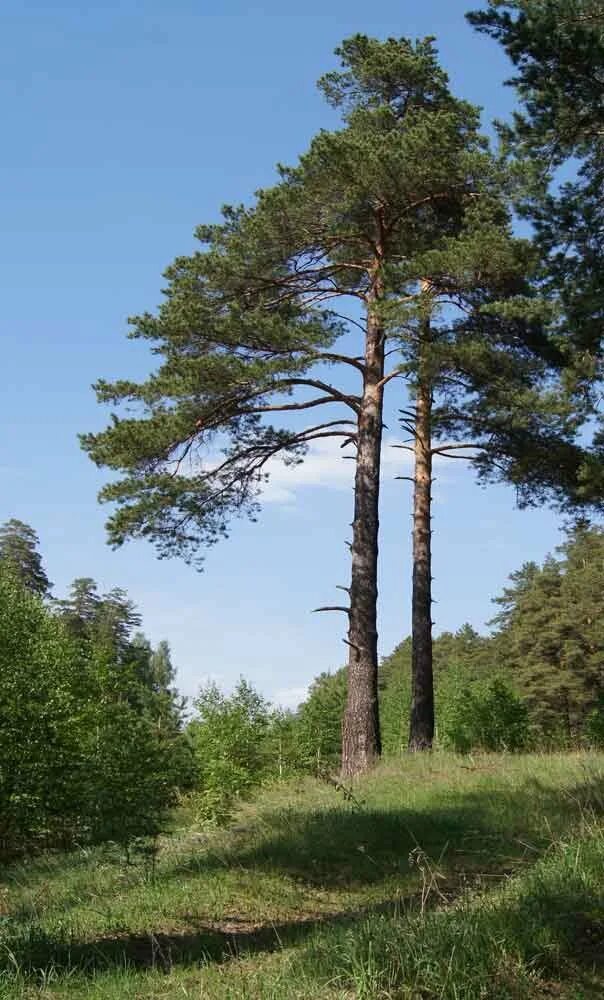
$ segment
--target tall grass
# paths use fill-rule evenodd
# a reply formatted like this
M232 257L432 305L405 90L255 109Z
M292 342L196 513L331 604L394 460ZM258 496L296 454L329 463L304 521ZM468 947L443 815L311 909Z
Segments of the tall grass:
M0 877L0 997L131 998L314 998L498 998L555 996L604 997L598 946L604 933L604 832L604 758L592 754L458 757L437 754L384 765L356 786L351 801L326 784L307 780L275 788L243 807L230 830L211 833L186 826L160 843L157 859L128 863L117 848L43 857L32 863L4 869Z

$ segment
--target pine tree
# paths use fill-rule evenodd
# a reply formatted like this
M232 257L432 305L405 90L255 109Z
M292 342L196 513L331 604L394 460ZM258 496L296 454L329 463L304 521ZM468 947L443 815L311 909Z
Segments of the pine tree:
M518 210L531 223L542 259L541 285L558 314L559 329L572 337L583 358L585 380L598 387L602 377L603 248L604 210L604 113L601 70L604 60L604 2L596 0L489 0L488 9L467 15L474 27L499 41L514 65L515 74L509 82L515 88L521 103L510 125L499 127L509 152L532 163L531 180L517 191ZM593 406L600 422L583 464L578 500L600 502L604 493L604 434L596 390Z
M43 567L42 558L38 550L39 538L35 531L28 525L17 519L11 519L0 526L0 563L16 576L19 581L31 592L40 596L47 596L52 586Z
M514 65L517 74L509 81L517 90L522 106L513 116L512 134L542 158L541 166L547 168L569 156L590 157L601 154L603 117L601 68L604 57L604 3L600 0L488 0L487 10L470 12L467 19L478 29L499 41Z
M528 246L512 237L510 219L498 185L496 168L492 165L490 178L486 168L472 200L460 205L461 223L454 235L443 234L439 246L414 263L422 277L414 296L412 287L400 326L399 340L412 399L411 407L402 411L401 424L412 436L403 446L412 454L414 462L412 663L413 689L409 745L412 750L430 748L434 731L432 644L432 502L433 462L436 457L471 461L481 482L502 480L514 484L520 505L548 500L563 505L578 498L585 454L577 439L579 431L590 412L591 398L585 393L583 360L548 322L548 305L531 287L536 258Z
M115 652L118 659L126 657L130 650L133 630L141 624L141 617L134 603L128 596L124 589L115 587L100 599L95 618L94 629L96 640L101 643L107 643ZM149 659L151 654L149 646Z
M129 647L133 631L140 625L141 618L134 604L122 588L114 588L106 594L99 593L97 583L91 578L84 577L73 580L68 598L56 602L56 606L72 634L77 637L84 638L106 645L113 650L118 659L125 654ZM150 646L148 658L152 657Z
M498 190L498 174L478 129L478 111L453 97L430 38L414 44L403 38L379 42L359 35L345 41L339 50L342 70L325 75L320 85L329 102L342 111L342 129L321 132L294 168L281 167L279 184L259 193L252 208L226 208L222 224L197 229L203 250L169 267L166 298L157 315L135 318L133 336L152 340L163 364L145 383L99 383L96 388L101 402L129 402L140 408L140 416L114 420L105 433L83 436L83 445L97 464L122 471L126 477L102 490L102 497L119 505L109 522L109 540L119 545L128 537L150 537L163 554L193 554L225 533L231 515L254 513L268 462L276 455L295 463L314 440L333 437L354 450L356 463L349 605L319 610L343 610L348 616L348 699L343 728L343 769L348 775L367 768L380 752L377 682L377 577L379 480L385 386L395 378L412 375L403 361L386 369L387 339L398 353L407 327L427 332L434 288L456 295L475 270L516 272L526 266L526 254L510 237ZM299 425L305 412L337 407L338 417ZM418 472L418 495L425 509L431 476L427 467ZM426 565L426 510L422 509L421 547L416 562ZM422 614L430 607L423 574ZM447 241L462 235L462 247L453 251ZM284 419L279 427L265 423L280 412ZM350 376L358 379L358 392L350 389ZM345 334L347 349L335 344Z
M533 718L545 738L574 742L580 736L588 713L595 706L604 687L604 626L601 613L601 595L604 582L604 533L581 522L567 532L567 539L558 551L561 558L548 557L541 568L530 562L511 576L511 584L495 602L502 608L492 623L500 627L493 641L498 659L510 671L529 701Z

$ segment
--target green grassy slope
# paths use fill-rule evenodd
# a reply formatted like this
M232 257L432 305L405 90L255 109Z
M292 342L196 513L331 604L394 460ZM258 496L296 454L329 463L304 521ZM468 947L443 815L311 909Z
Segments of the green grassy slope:
M384 765L357 785L352 802L328 785L306 782L271 789L243 808L231 830L208 833L186 829L164 839L156 863L127 863L107 850L44 858L0 872L0 997L95 998L258 998L262 1000L427 997L451 998L604 997L604 757L593 754L547 756L458 758L435 753Z

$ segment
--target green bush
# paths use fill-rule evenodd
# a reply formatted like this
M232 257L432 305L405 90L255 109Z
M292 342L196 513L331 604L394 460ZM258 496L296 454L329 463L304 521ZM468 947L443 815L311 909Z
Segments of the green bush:
M312 684L307 698L299 710L297 721L297 737L300 768L316 775L328 770L336 769L340 764L342 719L347 695L347 679L345 670L340 670L333 674L323 673Z
M518 751L527 747L529 736L529 719L528 708L521 698L499 677L486 681L468 681L451 669L449 681L441 687L438 708L438 740L443 747L463 753L476 749L491 751Z
M168 725L137 675L135 665L117 656L114 646L74 637L64 621L6 571L0 572L0 851L4 856L41 848L111 840L126 843L135 837L157 834L186 768L185 747L175 715Z
M220 823L228 819L235 801L249 795L250 791L264 780L272 765L269 753L269 739L272 718L269 704L242 678L231 696L225 696L213 682L203 688L194 703L198 716L189 724L188 735L193 749L195 781L199 793L195 799L199 818Z

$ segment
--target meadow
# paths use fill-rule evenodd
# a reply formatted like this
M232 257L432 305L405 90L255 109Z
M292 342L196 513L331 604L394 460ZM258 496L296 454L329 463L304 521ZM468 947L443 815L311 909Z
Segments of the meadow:
M128 855L114 845L47 854L3 869L0 874L0 997L143 1000L178 997L252 1000L420 998L584 998L604 995L604 754L587 752L549 755L405 755L346 787L304 777L268 788L240 807L227 830L200 826L185 802L174 816L172 830L154 844L145 840Z

